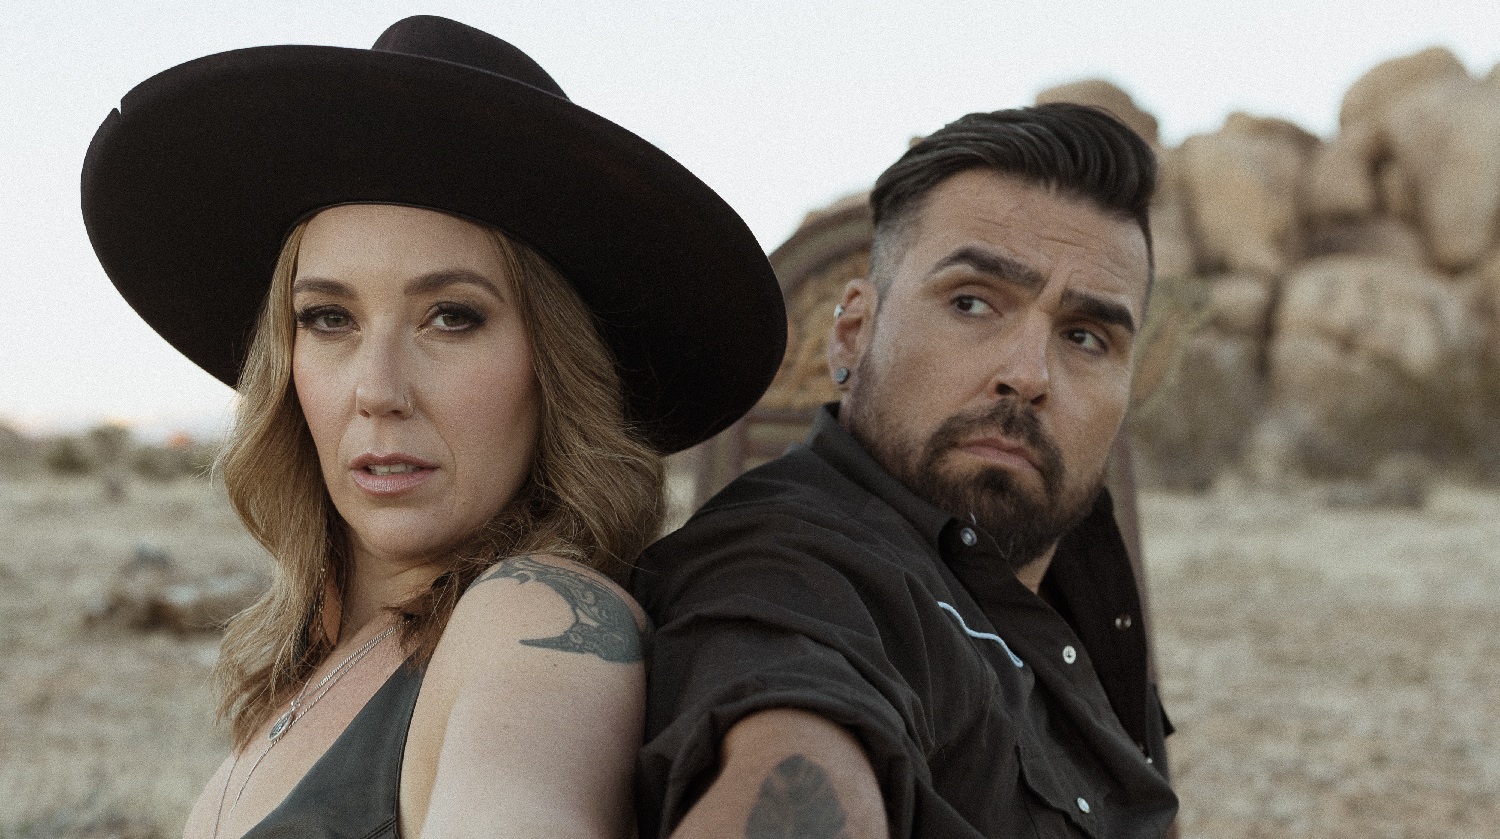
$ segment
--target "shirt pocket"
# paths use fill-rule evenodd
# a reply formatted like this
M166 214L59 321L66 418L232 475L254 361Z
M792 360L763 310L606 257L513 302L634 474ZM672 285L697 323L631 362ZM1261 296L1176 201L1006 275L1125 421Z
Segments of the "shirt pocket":
M1021 783L1024 788L1027 809L1039 837L1047 839L1066 837L1087 837L1097 839L1103 835L1099 809L1105 804L1103 792L1090 783L1056 746L1022 742L1017 744Z

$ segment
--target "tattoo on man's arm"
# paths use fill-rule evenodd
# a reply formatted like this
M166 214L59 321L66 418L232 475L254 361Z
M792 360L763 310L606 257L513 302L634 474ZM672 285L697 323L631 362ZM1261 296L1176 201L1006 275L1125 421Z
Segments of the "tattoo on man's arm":
M476 581L474 585L499 578L513 578L524 584L534 581L544 583L561 597L572 608L574 619L572 626L553 638L523 639L520 643L529 646L595 655L606 661L624 663L642 660L641 636L634 617L626 602L609 588L583 574L537 561L527 556L506 559L490 573Z
M844 831L846 817L827 773L817 764L801 755L793 755L783 760L767 777L761 786L759 795L750 813L745 832L746 839L847 839Z

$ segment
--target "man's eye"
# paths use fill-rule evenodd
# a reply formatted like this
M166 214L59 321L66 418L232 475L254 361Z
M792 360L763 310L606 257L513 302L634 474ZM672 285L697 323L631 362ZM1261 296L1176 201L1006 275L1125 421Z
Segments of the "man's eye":
M969 295L961 295L953 299L952 305L959 311L968 314L984 314L991 311L989 304L977 297Z
M1090 330L1079 328L1069 329L1065 334L1068 339L1088 351L1096 353L1101 353L1107 350L1107 344L1103 338Z

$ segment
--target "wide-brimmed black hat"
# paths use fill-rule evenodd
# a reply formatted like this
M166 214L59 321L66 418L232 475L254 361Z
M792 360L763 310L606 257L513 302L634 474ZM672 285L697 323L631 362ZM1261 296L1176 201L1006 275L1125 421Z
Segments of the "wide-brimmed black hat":
M370 50L317 46L269 46L216 54L172 68L136 86L99 128L88 151L82 174L82 208L89 236L106 272L127 301L152 327L189 358L231 387L237 382L284 237L297 222L320 208L348 203L391 203L440 210L494 226L539 252L560 270L595 314L627 388L629 416L662 452L678 451L719 432L752 406L770 382L785 349L785 315L776 280L756 241L737 214L709 187L652 144L572 102L543 69L514 46L478 30L442 18L406 18L386 31Z

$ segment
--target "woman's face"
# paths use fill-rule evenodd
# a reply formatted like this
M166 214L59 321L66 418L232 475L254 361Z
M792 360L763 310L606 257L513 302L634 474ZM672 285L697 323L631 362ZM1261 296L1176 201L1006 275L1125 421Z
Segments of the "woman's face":
M509 277L490 233L476 224L434 211L389 205L348 205L323 210L308 223L300 248L291 297L297 322L293 354L293 380L333 503L349 527L356 560L368 557L412 566L458 546L513 499L530 469L539 427L540 395L532 361L532 349Z

